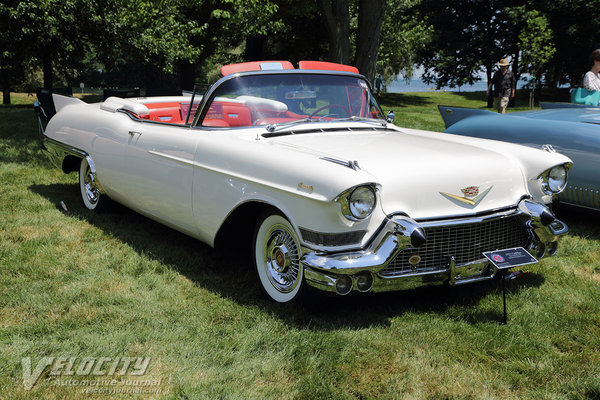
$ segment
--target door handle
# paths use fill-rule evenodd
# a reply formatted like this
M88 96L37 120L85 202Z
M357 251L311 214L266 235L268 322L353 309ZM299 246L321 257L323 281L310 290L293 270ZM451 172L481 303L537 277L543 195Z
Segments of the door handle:
M137 131L130 130L128 133L132 136L137 135L141 135L141 132Z

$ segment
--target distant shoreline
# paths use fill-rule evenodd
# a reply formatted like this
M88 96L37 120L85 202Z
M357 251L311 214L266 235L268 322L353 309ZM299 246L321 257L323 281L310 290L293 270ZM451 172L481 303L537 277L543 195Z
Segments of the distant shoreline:
M451 92L474 92L481 91L485 92L487 89L487 81L480 81L476 82L472 85L458 86L453 88L447 87L443 87L439 89L435 89L435 85L427 84L421 80L413 79L407 81L403 79L399 79L394 81L387 86L387 92L390 93L419 92L442 92L446 91ZM522 89L527 82L520 80L517 85L517 89Z

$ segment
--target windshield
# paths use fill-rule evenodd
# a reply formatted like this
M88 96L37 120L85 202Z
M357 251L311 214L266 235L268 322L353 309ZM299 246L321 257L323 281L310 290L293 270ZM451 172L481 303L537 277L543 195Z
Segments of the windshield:
M321 74L270 74L266 75L253 75L237 77L224 82L218 87L211 98L211 103L201 122L201 126L218 127L241 127L267 125L285 123L301 120L330 121L338 119L355 118L383 119L382 111L372 95L366 82L361 78L349 76Z

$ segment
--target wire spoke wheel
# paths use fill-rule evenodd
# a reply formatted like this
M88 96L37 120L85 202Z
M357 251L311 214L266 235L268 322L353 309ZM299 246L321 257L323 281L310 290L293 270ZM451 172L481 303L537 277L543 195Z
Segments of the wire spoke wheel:
M287 302L295 299L299 293L302 285L303 275L303 269L300 261L301 253L299 241L290 223L283 216L276 214L270 214L258 225L255 237L255 261L256 271L263 289L270 298L278 302Z

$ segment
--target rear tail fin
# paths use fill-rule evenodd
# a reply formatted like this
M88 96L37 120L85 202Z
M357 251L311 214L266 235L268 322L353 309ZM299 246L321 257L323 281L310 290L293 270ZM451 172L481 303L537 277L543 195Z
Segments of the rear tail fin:
M54 93L52 94L52 98L56 111L57 112L58 112L63 108L68 105L75 104L86 104L86 103L79 99L74 97L61 95L59 94Z
M448 128L454 124L466 118L477 115L488 114L496 114L492 112L493 111L468 108L456 107L442 106L438 106L439 111L445 124L446 128Z

